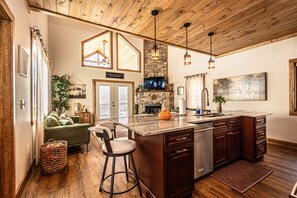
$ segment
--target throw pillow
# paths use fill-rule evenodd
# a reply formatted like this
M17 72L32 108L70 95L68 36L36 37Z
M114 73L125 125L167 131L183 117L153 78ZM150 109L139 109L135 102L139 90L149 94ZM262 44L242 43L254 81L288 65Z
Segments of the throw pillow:
M53 116L49 115L49 117L48 115L45 121L46 123L47 128L48 127L61 126L60 122Z
M69 117L67 117L67 120L72 124L74 124L73 120Z
M67 120L67 115L63 113L63 114L60 115L60 119Z
M62 126L71 125L72 125L72 122L70 120L64 119L60 119L59 121Z
M49 115L55 117L58 121L60 118L57 113L52 111Z

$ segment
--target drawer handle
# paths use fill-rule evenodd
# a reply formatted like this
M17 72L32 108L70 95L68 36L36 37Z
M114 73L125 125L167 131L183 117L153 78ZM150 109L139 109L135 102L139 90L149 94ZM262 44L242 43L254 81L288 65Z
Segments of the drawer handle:
M176 138L177 141L186 140L187 138L188 137L184 137L180 138Z
M176 154L185 152L189 149L180 149L182 150L177 150L176 153L178 153Z

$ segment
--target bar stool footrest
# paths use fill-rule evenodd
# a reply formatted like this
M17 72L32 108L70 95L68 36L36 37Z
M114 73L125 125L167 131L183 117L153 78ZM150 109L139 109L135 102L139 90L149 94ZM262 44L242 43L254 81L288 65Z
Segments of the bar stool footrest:
M120 192L113 192L112 194L116 195L125 193L130 191L136 187L138 185L138 181L136 179L134 174L130 172L128 172L128 174L133 176L133 177L136 181L131 188L128 189ZM102 184L103 185L100 185L101 190L106 193L109 194L111 194L111 192L104 189L103 187L104 181L108 178L112 176L112 174L110 174L104 178ZM118 171L120 172L115 172L114 175L123 173L126 174L126 172L124 171Z

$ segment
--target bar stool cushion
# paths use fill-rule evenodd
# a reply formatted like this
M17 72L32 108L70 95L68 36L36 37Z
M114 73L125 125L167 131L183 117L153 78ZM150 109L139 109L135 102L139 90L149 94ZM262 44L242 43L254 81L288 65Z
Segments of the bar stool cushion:
M128 153L132 151L136 148L136 142L132 140L125 138L120 138L110 141L111 147L114 155L115 154L123 154ZM104 143L102 146L102 151L107 153L107 149Z

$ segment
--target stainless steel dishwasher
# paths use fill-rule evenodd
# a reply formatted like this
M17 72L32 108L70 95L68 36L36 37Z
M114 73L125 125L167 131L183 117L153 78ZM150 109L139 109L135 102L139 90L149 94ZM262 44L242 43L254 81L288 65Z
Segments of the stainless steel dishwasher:
M203 123L198 123L196 128L194 130L194 178L196 179L213 171L213 131L214 127L212 122L207 122Z

